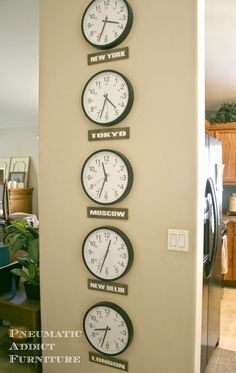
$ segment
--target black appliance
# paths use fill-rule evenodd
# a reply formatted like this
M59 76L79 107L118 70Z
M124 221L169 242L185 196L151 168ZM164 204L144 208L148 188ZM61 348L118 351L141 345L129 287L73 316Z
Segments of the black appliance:
M219 342L220 332L220 311L222 291L221 290L222 285L221 262L222 234L221 217L222 219L222 176L223 172L222 159L222 150L220 141L207 135L206 134L205 145L205 154L207 162L205 191L204 226L203 261L203 281L202 304L202 329L201 352L201 373L205 373L205 369L213 351Z

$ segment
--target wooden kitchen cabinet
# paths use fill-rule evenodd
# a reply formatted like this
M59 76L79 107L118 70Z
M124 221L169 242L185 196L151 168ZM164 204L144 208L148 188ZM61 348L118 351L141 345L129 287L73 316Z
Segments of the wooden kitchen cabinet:
M236 184L236 123L232 123L216 124L213 125L206 121L206 132L210 135L214 137L219 139L222 143L222 154L224 167L223 180L223 184Z
M32 196L33 188L24 188L22 189L11 189L10 188L9 193L10 213L21 212L28 213L32 213Z
M227 237L228 257L228 273L224 275L224 281L225 285L236 286L236 223L232 222L228 222L226 226L227 230Z

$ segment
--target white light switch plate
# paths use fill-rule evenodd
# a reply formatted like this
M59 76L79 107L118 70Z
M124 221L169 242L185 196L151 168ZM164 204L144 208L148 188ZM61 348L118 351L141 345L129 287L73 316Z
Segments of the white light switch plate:
M189 239L189 231L187 230L172 229L168 229L168 250L178 251L182 251L187 252L189 249L188 241Z

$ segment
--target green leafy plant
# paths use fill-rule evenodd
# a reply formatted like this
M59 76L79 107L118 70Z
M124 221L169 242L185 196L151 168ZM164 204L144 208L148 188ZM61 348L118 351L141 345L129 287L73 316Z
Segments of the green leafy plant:
M236 122L236 103L225 103L221 105L221 106L218 110L218 111L212 114L210 118L210 122L213 123L221 123L232 122Z
M4 238L4 242L9 248L12 257L17 251L22 250L28 253L28 256L32 259L37 262L39 259L39 235L38 230L32 227L27 221L23 220L11 221L7 228L7 232Z
M22 269L18 268L12 269L11 271L14 275L22 277L26 282L28 282L33 283L38 285L39 283L39 263L40 262L36 261L28 256L22 258L18 258L18 262L22 265Z

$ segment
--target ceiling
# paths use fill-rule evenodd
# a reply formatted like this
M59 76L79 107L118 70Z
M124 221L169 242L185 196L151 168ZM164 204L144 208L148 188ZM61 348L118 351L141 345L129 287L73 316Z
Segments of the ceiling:
M206 0L206 110L214 110L218 108L221 103L228 102L236 102L236 4L235 0Z
M30 126L34 126L38 125L38 79L39 57L39 0L0 0L0 114L0 128L7 127ZM206 110L210 111L218 108L221 103L226 102L236 102L236 9L235 0L206 0Z
M39 55L38 48L39 44L38 40L39 16L39 0L0 0L0 128L8 127L29 126L34 126L38 124L38 75Z

